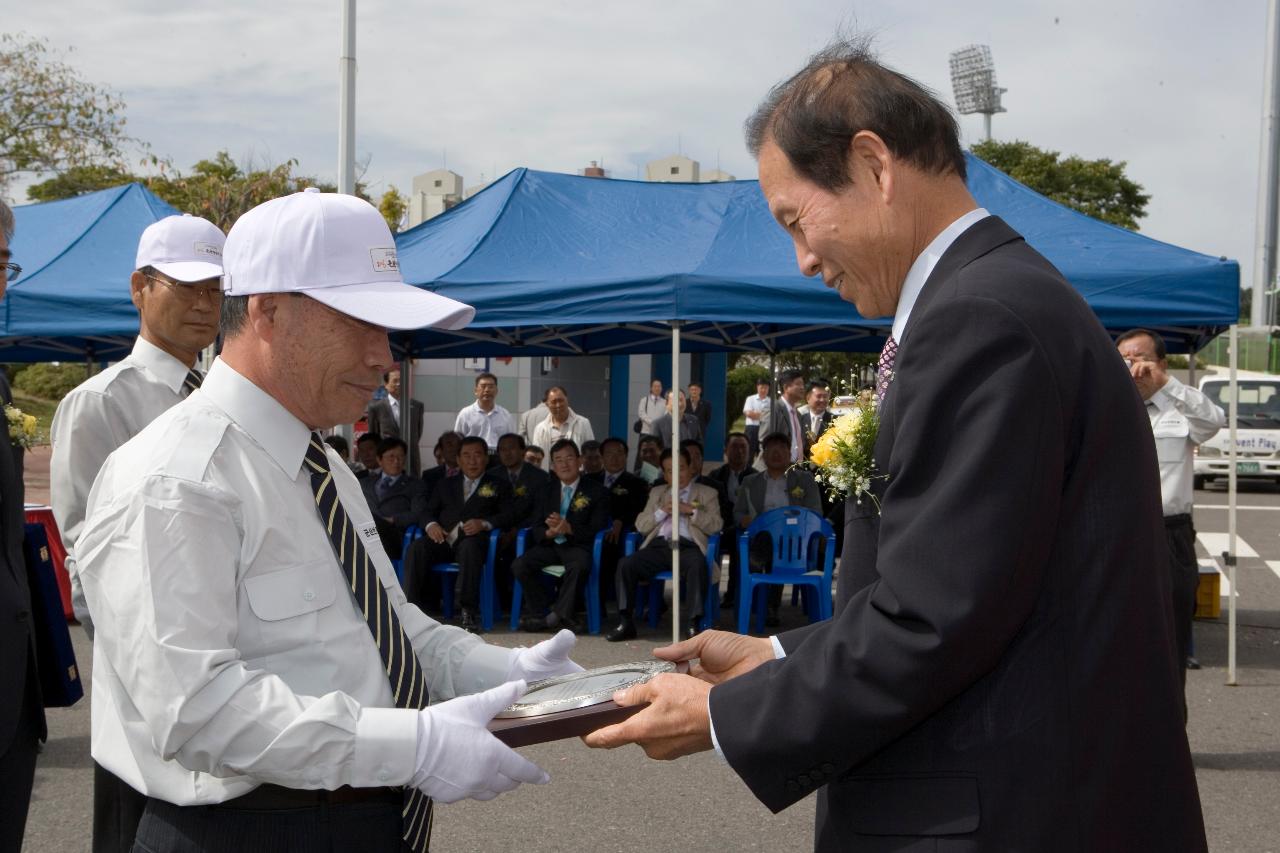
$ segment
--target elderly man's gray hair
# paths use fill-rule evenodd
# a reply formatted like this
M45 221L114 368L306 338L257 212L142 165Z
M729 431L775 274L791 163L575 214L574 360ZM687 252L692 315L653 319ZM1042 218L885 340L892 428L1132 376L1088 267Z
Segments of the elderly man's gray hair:
M0 200L0 231L4 234L6 241L11 241L14 237L16 226L15 218L11 208L2 200Z

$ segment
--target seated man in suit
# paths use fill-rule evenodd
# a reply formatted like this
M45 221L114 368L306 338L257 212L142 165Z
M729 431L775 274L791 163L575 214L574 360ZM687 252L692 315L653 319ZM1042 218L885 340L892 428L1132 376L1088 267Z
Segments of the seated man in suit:
M611 530L606 537L602 552L600 572L600 587L602 608L613 583L623 544L623 533L634 528L636 518L643 508L648 498L649 484L638 476L625 471L628 449L626 444L621 438L611 437L600 442L603 469L595 473L584 473L584 477L600 482L609 494L610 515L612 522Z
M750 446L747 436L741 432L731 432L727 438L725 448L726 463L711 472L709 477L723 485L727 499L729 518L722 533L722 550L730 555L729 573L723 599L725 606L731 606L736 600L737 579L739 558L736 540L738 531L734 507L739 488L747 477L756 473L750 464ZM722 504L722 511L727 508Z
M553 479L539 490L535 498L534 523L529 534L527 550L513 563L512 572L523 586L525 615L520 624L522 631L555 631L563 627L576 632L578 626L573 617L579 590L591 570L593 538L605 525L608 514L608 495L601 484L581 477L579 449L571 439L561 439L552 445L550 454ZM560 564L565 570L556 599L552 604L542 582L542 568Z
M382 439L381 435L374 433L364 433L356 441L356 462L362 467L357 473L357 478L362 481L372 477L376 478L380 473L377 457L377 449Z
M806 446L810 451L812 446L831 424L835 418L834 413L829 409L830 389L825 380L815 379L808 383L806 395L806 410L800 417L802 427L805 433Z
M446 478L459 474L459 463L458 459L461 445L462 435L452 431L447 431L441 434L435 447L440 461L437 465L423 472L422 478L429 491L434 491L437 484Z
M374 518L383 547L392 560L402 557L404 533L408 526L417 523L426 505L427 493L423 482L405 471L407 445L402 439L392 437L383 439L378 446L377 460L380 473L366 478L361 482L365 497Z
M790 460L793 444L790 437L781 433L772 433L762 438L761 451L765 469L748 478L743 482L735 499L734 512L739 528L745 530L756 517L764 512L786 506L802 506L821 514L822 510L820 493L814 475L801 468L791 466ZM766 534L758 534L750 544L749 557L753 571L768 570L770 542ZM779 625L778 610L781 600L782 586L774 586L769 589L769 608L766 624L771 627Z
M639 440L635 468L635 473L651 485L661 480L660 457L663 446L660 439L652 435L642 435Z
M600 442L593 439L582 443L580 450L580 470L583 475L596 475L603 471L604 467Z
M697 632L708 582L705 561L708 535L721 530L722 520L716 490L710 486L694 483L694 468L689 452L682 448L680 452L679 490L675 511L672 507L671 470L672 450L664 450L661 459L666 484L654 485L644 509L637 518L637 530L646 536L640 549L619 561L617 591L620 614L618 623L606 636L607 641L616 642L637 637L637 631L632 616L637 584L671 568L671 536L680 536L681 615L689 614L683 633L685 639ZM678 527L673 526L673 515L678 515Z
M528 449L524 437L518 433L506 433L498 439L497 464L489 469L506 478L511 486L513 500L511 525L503 533L499 541L495 577L500 599L507 605L510 601L512 585L511 580L511 565L515 557L515 541L519 530L532 526L534 498L540 488L552 478L536 463L529 462L526 457Z
M405 558L404 572L406 597L421 608L426 603L420 593L431 588L431 565L458 562L457 596L460 603L459 628L478 633L479 594L490 531L509 529L515 516L511 485L499 471L486 470L489 446L481 436L469 436L462 439L459 457L460 475L443 479L431 493L421 520L424 536L413 543Z

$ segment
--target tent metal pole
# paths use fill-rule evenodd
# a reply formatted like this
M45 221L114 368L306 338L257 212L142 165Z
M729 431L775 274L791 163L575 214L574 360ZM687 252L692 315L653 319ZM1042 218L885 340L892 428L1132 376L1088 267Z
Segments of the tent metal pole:
M1234 324L1230 328L1230 346L1229 359L1230 379L1229 416L1229 467L1228 552L1223 555L1227 570L1230 589L1228 597L1228 671L1226 685L1236 686L1237 618L1236 600L1238 595L1236 566L1237 560L1237 465L1238 369L1238 325Z
M338 192L351 195L355 194L355 88L356 66L356 0L343 0L342 45L339 64L340 72L340 89L339 93L340 107L338 143L339 153L338 174Z
M679 534L680 528L680 431L682 416L679 403L680 395L680 328L683 321L671 320L670 324L672 331L672 353L671 386L669 396L672 426L671 436L672 446L670 495L672 503L672 531L670 540L673 584L672 595L672 644L680 642L680 605L681 591Z
M399 367L400 385L400 405L399 420L400 434L404 439L408 448L406 465L414 476L419 476L421 471L414 472L412 466L417 446L420 442L421 437L409 434L412 426L412 361L407 354L400 361Z

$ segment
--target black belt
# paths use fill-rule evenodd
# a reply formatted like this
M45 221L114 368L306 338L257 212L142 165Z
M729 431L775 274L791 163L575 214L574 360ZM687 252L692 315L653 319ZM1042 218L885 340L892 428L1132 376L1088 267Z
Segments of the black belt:
M1192 516L1188 513L1172 515L1164 516L1164 523L1167 528L1188 525L1192 524Z
M346 786L333 790L313 790L288 788L272 784L264 784L247 794L211 806L217 808L257 811L267 811L314 808L321 805L339 805L374 802L382 802L399 805L403 800L403 789L389 787L357 788Z

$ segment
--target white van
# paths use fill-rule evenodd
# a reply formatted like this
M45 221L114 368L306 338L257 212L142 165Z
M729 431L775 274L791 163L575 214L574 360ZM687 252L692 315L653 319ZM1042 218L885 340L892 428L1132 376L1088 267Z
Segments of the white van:
M1246 479L1265 479L1280 483L1280 376L1242 371L1238 373L1239 401L1237 429L1237 476ZM1226 478L1229 474L1230 430L1225 426L1215 436L1197 448L1194 461L1195 488L1201 488L1209 479ZM1198 388L1230 415L1230 379L1224 374L1204 377Z

